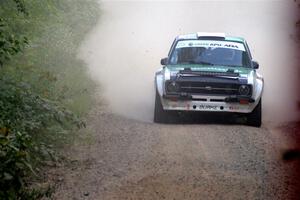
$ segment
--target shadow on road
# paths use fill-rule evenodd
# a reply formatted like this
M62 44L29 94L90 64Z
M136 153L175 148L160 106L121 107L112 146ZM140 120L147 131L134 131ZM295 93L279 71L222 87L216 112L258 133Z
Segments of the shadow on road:
M246 118L242 116L232 114L228 113L211 113L191 112L181 112L183 113L179 113L172 119L170 121L171 124L213 124L232 125L239 125L246 124Z

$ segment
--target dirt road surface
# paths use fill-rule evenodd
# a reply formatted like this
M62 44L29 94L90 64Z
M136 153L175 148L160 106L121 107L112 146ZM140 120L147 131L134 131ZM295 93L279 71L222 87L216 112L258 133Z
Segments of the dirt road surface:
M66 152L69 162L60 168L60 175L64 179L58 185L54 194L54 199L88 199L92 200L129 199L174 199L178 200L187 199L282 199L296 199L293 195L296 190L297 181L293 173L296 169L294 163L286 163L281 160L282 152L278 145L282 145L282 137L270 131L265 127L258 129L241 125L221 124L217 125L202 123L204 124L159 125L125 118L106 111L101 105L90 117L90 123L87 132L83 133L78 143Z
M101 16L98 24L86 39L79 56L88 64L91 77L99 83L99 94L95 94L97 101L89 117L87 129L83 131L77 143L65 152L69 161L60 168L62 178L53 195L54 199L85 199L96 200L125 199L170 199L174 200L195 199L291 199L297 182L294 177L295 163L284 163L281 158L283 150L291 144L289 136L281 133L279 129L274 128L278 122L295 119L295 103L285 104L286 99L296 99L292 91L298 88L292 84L295 74L296 57L293 53L293 12L292 1L288 3L281 1L245 1L167 2L100 2ZM214 123L201 120L195 123L163 125L152 123L154 91L153 84L154 72L159 66L159 59L165 56L173 39L177 34L197 31L211 31L228 32L232 35L240 35L247 38L255 56L261 63L261 73L265 76L264 121L262 128L254 128L232 123L222 119ZM273 96L277 93L283 94L277 98Z

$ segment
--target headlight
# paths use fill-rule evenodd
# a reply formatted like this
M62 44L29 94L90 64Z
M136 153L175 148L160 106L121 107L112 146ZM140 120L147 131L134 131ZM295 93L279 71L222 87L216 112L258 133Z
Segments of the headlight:
M167 92L174 93L179 91L179 85L174 81L167 83L167 88L166 86Z
M239 88L239 94L245 96L250 94L250 87L247 85L241 85Z

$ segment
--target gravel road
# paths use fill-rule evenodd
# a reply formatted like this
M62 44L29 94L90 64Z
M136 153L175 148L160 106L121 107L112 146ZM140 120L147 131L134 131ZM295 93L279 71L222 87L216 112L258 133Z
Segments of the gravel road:
M199 124L193 124L161 125L133 120L118 116L108 111L103 107L98 107L97 112L93 112L90 117L90 122L86 132L82 134L77 144L67 151L69 163L59 169L63 181L58 185L53 199L89 199L93 200L132 199L220 199L293 199L291 195L296 191L295 184L298 181L293 178L294 165L286 164L281 160L281 153L278 143L282 143L283 136L280 138L266 127L254 128L241 125L227 124L214 125L205 123Z
M282 150L290 145L290 138L274 127L277 122L296 119L295 104L289 100L294 99L293 92L298 88L290 82L297 79L293 50L293 30L292 1L247 1L151 2L111 2L100 3L101 13L99 23L87 38L80 52L80 57L87 63L92 78L99 83L99 95L95 95L98 102L98 98L105 99L95 106L89 117L88 125L74 146L69 149L65 153L69 161L59 169L62 178L54 194L54 199L82 199L99 200L122 199L179 199L206 199L292 199L292 193L296 191L296 181L294 177L295 163L285 163L281 160ZM173 39L177 34L197 31L216 31L245 36L253 50L254 57L259 60L266 84L263 104L264 122L262 128L254 128L228 122L224 124L224 120L213 123L205 121L194 123L163 125L152 123L154 94L153 81L154 73L158 66L160 58L165 56ZM274 94L282 94L274 99ZM284 104L288 100L289 104Z

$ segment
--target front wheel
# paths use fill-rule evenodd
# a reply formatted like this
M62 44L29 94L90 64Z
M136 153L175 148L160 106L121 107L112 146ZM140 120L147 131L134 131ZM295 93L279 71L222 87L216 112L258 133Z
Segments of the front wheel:
M174 122L175 116L174 116L172 111L168 111L164 110L162 105L160 97L158 91L156 91L155 101L154 116L154 122L157 123L170 123Z
M262 119L262 111L261 100L260 98L259 102L255 108L251 113L247 114L247 124L251 126L257 127L261 127Z

